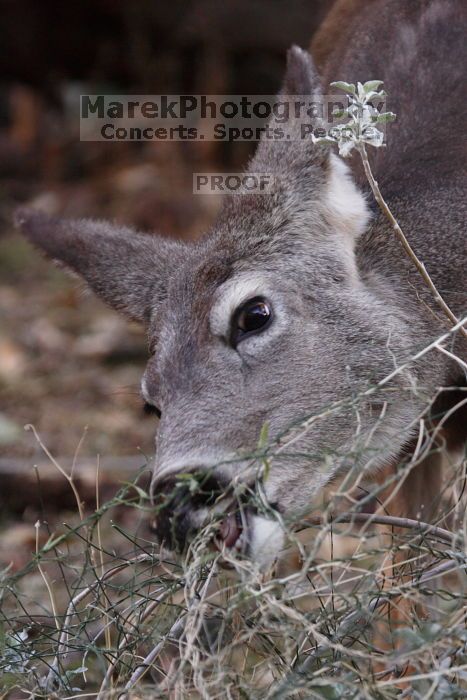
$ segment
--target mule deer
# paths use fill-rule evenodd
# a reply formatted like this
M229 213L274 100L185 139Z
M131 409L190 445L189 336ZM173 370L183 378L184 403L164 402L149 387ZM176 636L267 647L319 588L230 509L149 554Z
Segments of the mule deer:
M309 140L294 139L279 141L262 140L248 170L274 174L274 190L268 194L227 197L216 224L203 240L189 245L96 220L59 220L31 210L21 210L16 218L24 234L47 255L83 277L97 295L114 308L147 326L151 353L141 385L145 400L161 411L152 491L156 499L172 490L180 472L209 474L208 490L189 499L183 488L157 517L156 528L165 545L178 549L207 517L216 493L226 491L235 479L251 484L256 472L252 460L263 425L267 422L269 443L276 446L262 489L272 509L285 516L307 507L318 492L356 464L375 480L381 468L395 465L411 447L421 417L438 412L432 400L442 387L458 387L463 383L462 365L453 358L465 352L465 341L457 334L448 334L451 355L434 348L414 360L410 358L448 330L433 300L380 213L371 206L357 163L353 173L339 157ZM408 237L456 315L465 312L465 214L464 152L455 137L464 107L464 65L461 61L463 3L453 0L404 3L399 0L355 4L352 39L348 32L324 61L326 37L321 40L320 54L327 80L382 79L397 101L398 120L391 128L390 146L372 160L377 179ZM226 544L269 562L281 547L282 533L277 522L245 506L242 522L228 514L220 530ZM325 92L310 55L296 46L289 51L283 95L311 95ZM430 480L418 471L416 488L407 484L396 508L415 517L422 506L429 509L437 494L438 466L429 463ZM443 394L445 412L458 398L454 391ZM277 441L292 424L297 427L287 445ZM287 127L293 137L299 124L291 120ZM377 391L368 390L392 375Z

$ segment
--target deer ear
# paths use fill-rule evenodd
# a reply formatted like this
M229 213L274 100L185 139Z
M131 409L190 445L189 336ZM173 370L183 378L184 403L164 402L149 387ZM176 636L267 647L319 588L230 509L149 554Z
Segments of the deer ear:
M355 184L349 167L326 146L318 146L309 139L298 140L295 132L295 148L301 149L303 155L309 162L319 166L324 176L324 189L321 185L319 201L322 213L334 231L344 233L349 246L353 248L356 238L366 229L369 219L369 212L365 198ZM287 67L282 90L283 95L295 95L310 96L318 101L322 99L322 88L321 81L310 54L294 45L287 53ZM301 125L291 122L291 129L297 130ZM300 161L298 155L294 154L295 159Z
M105 302L134 320L148 322L154 309L167 296L167 281L180 259L180 254L186 246L157 236L139 234L125 227L118 227L102 221L88 220L62 220L31 209L21 209L16 212L15 223L29 240L49 257L81 276Z
M284 180L290 179L301 182L303 187L314 189L316 177L321 177L320 169L327 164L329 157L329 148L313 142L309 130L312 119L303 107L319 106L322 101L322 91L321 82L311 56L308 52L296 46L292 46L287 53L287 66L281 90L278 96L278 100L288 105L287 118L282 127L283 137L277 140L271 139L265 134L260 141L257 151L249 166L249 172L272 172ZM296 108L299 104L303 105L297 114ZM272 119L270 124L277 126ZM306 175L311 175L310 181Z
M290 96L299 95L303 96L317 94L321 94L321 81L318 73L311 56L308 52L295 45L294 45L287 51L287 65L282 87L281 94Z
M315 143L311 137L309 127L314 120L303 113L296 114L294 103L297 95L300 101L305 103L308 96L310 104L326 106L323 101L321 81L310 54L294 45L287 53L287 67L279 99L290 103L289 117L283 126L285 138L274 140L263 137L249 167L250 172L272 173L275 178L274 195L271 199L271 206L289 216L294 213L303 221L308 213L313 217L318 211L327 222L329 230L337 234L351 258L356 239L365 230L369 220L369 213L365 198L355 184L350 170L344 162L325 145Z

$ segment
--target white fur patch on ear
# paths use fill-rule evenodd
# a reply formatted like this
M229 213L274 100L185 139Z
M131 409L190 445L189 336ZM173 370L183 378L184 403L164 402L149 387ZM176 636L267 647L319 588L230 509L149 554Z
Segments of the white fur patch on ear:
M363 233L369 223L370 213L364 196L358 189L354 182L349 168L336 154L330 154L329 165L329 172L324 195L323 210L323 215L327 221L336 231L340 231L349 236L353 244L357 237Z

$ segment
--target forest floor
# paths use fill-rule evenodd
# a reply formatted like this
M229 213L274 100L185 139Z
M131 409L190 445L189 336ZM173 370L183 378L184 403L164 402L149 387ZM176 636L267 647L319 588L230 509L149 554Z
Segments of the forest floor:
M114 493L122 479L130 479L154 452L155 417L144 415L139 383L148 357L144 330L122 318L86 291L81 283L47 261L13 230L11 200L20 189L22 202L62 216L110 218L146 231L155 231L192 240L210 224L220 203L215 196L193 197L191 189L192 156L174 143L175 158L160 149L154 163L153 153L122 153L108 166L101 155L88 179L21 184L11 178L5 180L2 195L2 224L0 228L0 500L2 507L0 526L0 566L9 564L12 556L18 566L30 557L35 521L40 517L63 520L63 510L74 506L69 486L51 465L33 432L24 427L33 424L46 448L69 470L77 451L77 473L92 501L97 460L101 463L101 481L107 498ZM39 465L43 475L43 488L37 488L34 465Z

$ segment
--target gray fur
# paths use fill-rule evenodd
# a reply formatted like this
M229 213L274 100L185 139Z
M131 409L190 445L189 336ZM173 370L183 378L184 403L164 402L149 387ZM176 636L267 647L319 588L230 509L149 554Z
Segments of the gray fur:
M267 422L272 443L288 427L374 385L447 328L412 264L406 258L383 217L375 209L369 221L364 197L350 184L355 212L344 215L327 200L330 178L347 182L347 177L323 149L301 141L271 142L263 141L250 165L251 172L274 172L277 189L270 195L235 196L227 200L217 223L204 239L193 245L176 244L98 222L61 222L22 212L18 221L32 242L75 271L109 304L147 323L152 349L143 384L145 396L163 410L158 433L154 489L163 475L224 462L217 472L229 479L239 472L247 455L256 449L262 425ZM410 440L418 419L439 387L458 382L461 369L442 354L433 352L397 376L377 394L316 421L293 446L293 457L282 452L273 459L270 476L265 486L268 499L284 513L306 506L321 487L355 462L377 466L397 459ZM430 122L424 124L423 141L417 146L417 135L407 127L408 102L399 104L400 121L391 126L390 148L377 158L376 172L409 239L456 313L466 312L465 192L456 154L453 159L450 132L459 121L448 99L436 103L437 118L430 133ZM383 79L388 90L405 100L403 55L393 55L391 46L410 45L410 50L430 54L423 41L435 35L450 48L454 30L445 1L445 12L412 13L408 24L390 28L397 35L393 43L385 41L387 56L381 56L378 36L369 23L364 40L348 47L342 69L336 67L332 79ZM212 333L212 308L237 281L256 285L273 306L275 318L271 328L231 349L227 338ZM283 94L308 94L322 89L309 54L295 47L290 52ZM429 92L431 101L438 98L437 76L446 77L435 63L418 68L415 57L409 56L417 98ZM352 60L358 65L358 75L352 73ZM410 113L425 106L410 104ZM378 52L377 70L371 56ZM464 351L457 339L456 352Z

